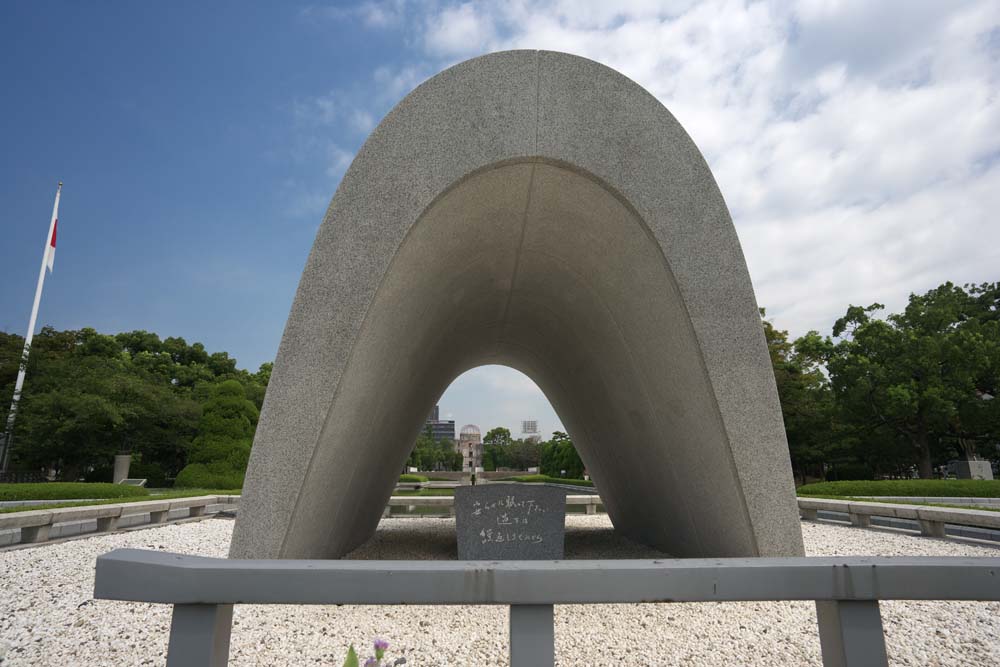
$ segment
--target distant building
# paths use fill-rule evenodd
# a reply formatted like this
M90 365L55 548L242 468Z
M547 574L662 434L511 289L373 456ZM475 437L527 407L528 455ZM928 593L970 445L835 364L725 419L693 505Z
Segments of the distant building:
M538 429L538 420L530 419L521 421L522 427L522 439L536 442L540 441L540 437Z
M425 428L430 428L433 439L438 441L448 439L446 440L456 441L455 428L455 420L439 420L439 406L435 405L431 414L426 421Z
M462 427L456 447L458 452L463 456L463 470L476 471L477 468L482 467L483 446L480 429L475 425L470 424Z

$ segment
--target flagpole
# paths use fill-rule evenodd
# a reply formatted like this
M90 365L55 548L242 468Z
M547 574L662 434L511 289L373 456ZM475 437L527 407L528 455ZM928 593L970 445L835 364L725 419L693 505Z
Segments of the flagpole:
M17 408L26 374L28 357L33 337L47 268L51 271L50 254L54 249L54 234L57 222L62 183L60 180L55 197L50 225L47 235L28 328L21 357L10 409L8 414L3 440L0 444L0 473L5 473L7 469L12 441Z

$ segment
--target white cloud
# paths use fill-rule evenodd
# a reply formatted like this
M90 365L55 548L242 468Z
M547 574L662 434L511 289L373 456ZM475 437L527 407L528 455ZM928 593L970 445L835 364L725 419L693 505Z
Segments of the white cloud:
M458 426L470 423L477 425L484 434L491 428L501 426L509 429L514 437L520 437L522 419L536 419L539 423L539 432L545 437L554 430L565 431L564 427L542 392L532 380L521 372L505 366L488 365L475 368L459 376L444 393L439 402L441 411L449 414L449 419L455 418Z
M491 43L495 37L495 32L492 18L488 12L479 12L471 2L454 7L446 7L440 13L429 18L424 38L427 49L434 54L446 56L465 55L479 52L485 44Z
M326 171L327 175L334 180L334 185L339 182L354 158L354 153L343 148L335 144L330 144L328 148L328 165Z
M516 0L505 3L478 2L384 5L406 17L395 25L413 51L405 63L384 65L375 72L370 116L378 117L422 80L460 59L509 47L563 50L603 62L639 82L673 112L706 156L733 214L759 300L778 326L797 336L812 328L826 333L848 305L878 301L898 310L911 292L923 292L948 279L959 283L996 280L1000 256L1000 67L1000 4L992 0L882 0L805 0L801 2L722 0L701 2Z
M309 21L341 21L358 20L365 26L371 28L389 28L398 26L402 20L405 13L406 4L405 0L392 0L379 2L369 1L363 2L356 6L346 7L335 5L308 5L300 11L300 16Z
M849 303L885 302L899 308L910 292L922 292L945 280L966 281L994 279L1000 241L1000 225L994 225L994 191L1000 191L1000 174L994 166L1000 153L1000 5L989 1L921 2L810 1L797 4L714 0L700 3L608 2L467 3L442 5L417 26L413 41L424 45L423 58L400 69L382 68L380 80L413 79L413 72L435 71L453 59L505 48L537 48L561 50L592 58L622 71L656 95L679 119L708 158L732 211L761 304L795 335L814 327L826 332Z

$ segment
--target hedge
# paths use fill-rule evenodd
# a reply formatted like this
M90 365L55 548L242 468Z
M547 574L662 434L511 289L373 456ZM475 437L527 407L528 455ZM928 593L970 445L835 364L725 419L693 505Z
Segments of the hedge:
M429 478L425 476L416 474L403 474L399 476L399 482L404 483L421 483L428 482Z
M528 475L505 478L500 481L512 481L526 483L554 483L578 486L594 487L593 482L588 480L560 478L539 474Z
M4 508L0 508L0 514L37 510L84 506L90 506L121 503L144 502L150 499L159 500L200 496L205 495L239 495L241 490L195 489L190 489L182 491L170 491L160 494L151 494L147 496L143 496L124 498L115 498L96 500L86 500L52 503Z
M395 490L392 495L397 496L454 496L454 489L450 488L423 488L425 489L413 490Z
M0 484L0 501L43 500L90 499L125 498L130 497L149 496L149 491L143 487L106 483L54 482L44 482L42 483L22 483Z
M241 471L235 471L225 465L225 462L207 464L199 463L189 464L177 474L174 484L174 488L229 489L242 489L245 474Z
M858 496L899 496L922 497L969 497L992 498L1000 497L1000 480L913 480L844 481L814 483L801 486L797 490L799 495Z

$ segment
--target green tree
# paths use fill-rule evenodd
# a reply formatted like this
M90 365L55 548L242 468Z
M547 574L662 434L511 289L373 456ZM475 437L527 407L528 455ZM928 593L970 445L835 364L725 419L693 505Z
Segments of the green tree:
M502 447L509 446L512 442L511 432L507 429L502 427L497 427L488 431L484 437L483 440L484 445L490 445Z
M541 460L541 444L533 440L524 440L518 439L513 441L506 447L510 457L511 467L517 470L525 470L532 467L539 467Z
M513 463L509 446L490 444L484 444L483 449L483 466L485 470L494 471L505 468L513 468Z
M46 326L34 338L14 437L13 462L23 468L53 468L64 478L75 479L82 475L95 479L110 478L113 453L130 452L137 468L159 479L173 476L186 465L188 452L198 431L202 405L211 402L219 384L234 380L242 386L246 398L259 410L270 377L271 363L263 364L256 374L237 368L227 353L208 354L201 343L188 344L183 338L160 339L157 334L140 330L108 336L87 328L76 331L58 331ZM5 421L21 356L22 337L0 332L0 420Z
M145 455L150 463L164 463L175 472L183 458L178 456L193 435L199 412L198 407L175 391L167 379L144 365L136 363L115 337L100 334L90 328L64 333L44 328L35 338L28 368L28 378L19 408L13 448L15 463L23 467L54 469L61 478L74 480L94 469L106 470L109 477L113 455L119 451Z
M237 380L227 380L214 387L212 397L203 407L202 416L198 426L199 435L194 439L188 458L189 464L178 474L175 484L179 486L224 489L241 488L244 477L259 413L254 404L247 399L243 387Z
M554 477L564 476L573 479L582 479L585 467L570 438L565 432L553 432L551 439L541 444L540 465L540 473Z
M995 443L1000 429L1000 405L987 397L996 395L1000 365L1000 333L997 315L997 284L960 287L947 283L922 295L911 295L905 311L880 320L874 315L885 307L877 303L867 307L850 306L832 328L836 341L827 342L827 364L832 388L843 415L861 432L872 433L880 443L899 441L907 443L911 460L916 461L921 478L932 478L934 459L947 457L949 446L956 445L970 453L983 443Z
M406 465L414 467L424 471L458 471L462 469L463 460L461 454L456 449L454 441L447 438L436 440L433 436L430 426L426 426L424 430L418 437L407 461Z
M822 478L823 464L839 456L850 455L837 445L844 442L838 438L840 428L836 422L832 390L821 368L828 349L818 333L811 331L793 343L788 340L788 332L777 329L766 319L762 319L765 336L774 373L787 437L793 472L804 483L808 473ZM761 309L761 317L765 318L765 310Z

